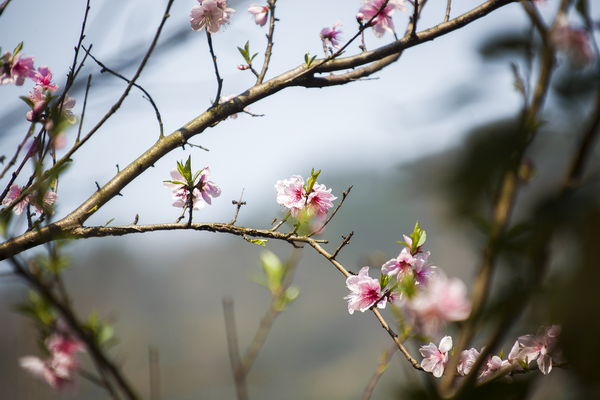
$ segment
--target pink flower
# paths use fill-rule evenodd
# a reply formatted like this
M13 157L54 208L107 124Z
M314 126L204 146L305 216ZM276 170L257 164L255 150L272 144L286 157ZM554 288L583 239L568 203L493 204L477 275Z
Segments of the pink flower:
M8 206L12 204L16 199L20 195L21 190L16 183L10 186L10 190L6 197L3 200L2 205ZM24 209L27 204L27 200L26 198L13 207L13 211L16 215L20 215Z
M388 275L397 275L397 280L401 281L407 276L413 276L413 271L412 266L415 264L416 260L410 253L409 249L405 247L399 254L397 258L387 261L382 267L382 273Z
M306 216L311 219L315 214L320 221L325 221L329 207L333 207L332 201L338 198L331 194L331 189L326 189L326 187L315 182L310 194L305 193L304 181L302 177L298 175L294 175L288 180L278 181L275 186L277 198L277 203L289 209L291 216L298 219L300 211L306 211Z
M52 73L49 67L44 65L39 67L37 71L33 70L29 71L28 75L30 79L32 79L36 84L42 86L44 90L45 88L52 92L56 92L60 86L52 83Z
M458 365L457 366L457 373L461 376L465 376L469 373L476 361L480 354L475 348L472 348L468 350L463 350L461 353L461 357Z
M501 380L508 383L513 381L509 375L512 369L510 368L511 364L508 360L503 360L499 357L494 355L488 355L482 365L479 371L479 375L477 379L478 382L482 382L496 373L500 369L506 370L505 374Z
M437 267L427 263L430 252L423 254L417 254L415 258L414 268L414 272L415 284L423 287L427 287L430 281L433 277L437 268Z
M553 357L558 356L556 348L558 335L560 335L561 327L557 325L553 325L547 328L541 326L538 330L536 335L526 335L518 337L518 342L521 349L516 358L514 356L515 350L511 351L511 355L519 360L524 361L532 362L536 359L540 371L544 374L548 374L552 369L552 365Z
M26 201L33 206L35 211L40 215L44 212L51 215L55 212L52 209L53 204L55 203L58 197L58 194L52 191L49 191L45 193L42 199L42 203L41 205L37 203L38 198L37 194L34 190L34 192L26 197Z
M213 34L218 32L221 25L227 24L230 14L231 13L236 11L227 7L227 0L197 0L200 2L200 6L194 6L191 10L190 19L192 30L199 31L206 28L208 32L213 33Z
M378 280L368 276L369 267L365 266L360 271L358 275L349 276L346 281L346 286L350 289L351 293L343 298L348 300L348 310L351 315L356 310L363 312L367 310L374 305L376 301L382 297L384 293L381 288ZM387 299L383 298L377 305L378 308L385 308Z
M28 94L28 98L32 101L33 105L32 110L28 111L26 115L26 119L31 122L36 122L40 120L41 115L45 108L46 102L46 94L42 86L35 86L33 90Z
M172 195L172 199L176 200L173 204L174 207L184 207L187 205L189 192L185 185L168 182L163 182L163 185L168 189L173 191ZM194 187L192 194L193 196L193 209L198 210L202 209L204 207L204 203L201 198L202 194L198 188ZM173 181L185 182L185 179L177 169L178 168L173 168L170 172L171 177Z
M261 27L265 25L268 19L268 16L269 6L261 6L254 4L253 4L248 7L247 11L253 15L254 15L255 21L256 24L261 26Z
M449 353L453 346L452 338L450 336L446 336L441 339L439 348L433 343L421 346L419 351L424 358L421 363L421 365L425 371L430 372L437 378L441 377L443 373L449 357Z
M341 38L340 36L343 30L336 30L336 28L343 25L340 20L334 24L332 28L323 28L320 34L325 46L330 45L338 49L342 47L340 44Z
M50 357L44 360L34 356L27 356L19 359L19 365L31 373L36 377L45 381L55 390L60 392L66 384L72 382L72 377L79 369L79 364L75 358L75 352L85 352L83 344L79 340L59 334L54 334L46 339L46 346L50 352Z
M594 53L590 44L588 32L583 29L576 29L572 28L567 20L563 17L559 17L555 28L551 31L550 38L551 42L562 52L566 54L570 58L573 65L578 68L582 68L591 66L594 60Z
M376 37L382 37L386 30L387 31L392 34L394 34L394 26L391 17L397 8L401 11L406 12L406 8L404 4L404 0L389 0L385 8L378 15L378 11L383 4L384 0L364 0L363 5L360 9L357 18L368 22L373 16L377 15L378 16L372 21L373 31Z
M0 73L0 84L2 85L11 83L15 83L15 85L20 86L23 84L30 71L33 70L34 56L22 57L22 53L18 53L14 57L11 57L11 53L7 51L1 56L2 62Z
M76 122L76 118L72 111L72 110L76 103L76 100L68 95L66 93L62 104L61 114L64 119L70 124L75 124Z
M337 197L331 194L332 189L326 189L325 185L320 185L316 182L311 192L308 196L307 201L307 214L310 219L316 214L318 220L322 221L326 221L328 209L333 207L333 200L337 199Z
M294 175L288 180L278 181L275 186L278 204L282 205L290 210L292 217L297 218L299 211L304 209L306 202L304 194L304 181L302 177L298 175Z
M443 271L439 270L429 284L428 290L420 291L416 295L411 302L407 303L407 308L414 313L418 323L425 334L431 336L435 335L444 324L449 321L458 321L465 320L469 316L471 309L470 301L466 298L467 288L463 281L457 278L448 279Z
M210 171L209 166L206 166L200 174L200 181L196 184L195 189L199 190L201 194L203 199L211 206L211 197L219 197L221 193L221 189L213 182L208 180L210 175Z

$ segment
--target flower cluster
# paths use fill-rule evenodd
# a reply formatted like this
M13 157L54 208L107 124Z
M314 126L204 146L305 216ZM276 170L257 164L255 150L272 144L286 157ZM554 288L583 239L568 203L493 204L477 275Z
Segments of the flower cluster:
M29 78L34 81L35 85L33 89L28 95L28 103L31 108L26 115L26 119L31 122L43 122L47 130L51 130L55 127L55 123L60 120L65 121L69 124L73 124L77 121L71 109L75 106L75 99L72 98L65 94L61 104L54 107L62 112L60 117L50 115L46 118L43 117L44 112L49 110L49 104L52 99L51 93L55 93L59 90L59 85L53 82L53 76L49 67L44 65L35 70L33 56L23 57L20 51L24 43L20 43L11 55L7 50L0 58L0 84L6 84L13 83L19 86L24 84L25 78ZM62 132L58 131L53 137L53 140Z
M20 366L30 372L36 377L45 381L55 390L60 392L66 384L72 382L73 376L79 369L79 364L75 358L75 353L80 352L85 352L84 344L77 339L69 335L61 333L56 333L46 338L45 345L51 355L45 359L33 356L27 356L19 359Z
M227 6L227 0L198 0L201 5L194 6L191 10L190 16L191 28L196 31L199 31L206 28L208 32L213 34L218 32L221 26L228 22L231 14L235 12L235 10Z
M47 191L42 198L42 204L39 204L39 198L36 192L28 195L20 202L13 207L13 211L16 215L20 215L24 210L28 203L34 207L35 212L40 215L44 212L51 214L53 213L52 207L58 197L58 194L52 191ZM2 205L9 206L14 202L21 193L22 188L21 188L16 184L12 184L9 192L2 202Z
M515 370L522 370L531 367L535 361L539 369L543 374L548 374L552 368L552 363L562 360L560 350L557 349L557 340L560 333L560 326L553 325L547 328L543 326L539 328L537 334L520 336L515 343L507 359L503 360L500 356L488 354L477 373L477 382L483 382L499 373L498 378L505 382L512 382L511 372ZM424 370L439 378L443 373L449 358L449 354L452 349L452 340L451 336L445 336L441 341L439 347L432 343L422 346L419 351L424 358L421 363ZM457 372L458 376L467 376L481 353L474 348L461 351Z
M172 198L176 200L173 204L174 207L180 207L184 208L188 206L190 192L192 196L192 209L199 210L203 208L205 202L211 205L212 197L219 197L221 193L221 189L213 182L208 180L210 176L210 171L209 166L204 167L201 171L198 171L192 178L191 167L191 158L190 156L185 164L178 162L178 167L171 170L170 173L172 181L164 181L163 185L168 189L173 191ZM194 182L200 177L197 183Z
M332 201L338 198L331 194L332 189L326 189L325 185L320 185L315 181L320 172L314 173L314 169L305 187L304 180L300 175L294 175L288 180L278 181L275 186L277 198L277 203L287 208L293 217L302 220L305 218L309 219L316 215L320 221L325 221L328 211L333 205Z
M391 18L396 9L406 12L406 8L404 4L404 0L389 0L383 11L379 11L385 0L365 0L356 17L359 23L367 22L371 20L371 18L375 17L371 23L375 37L382 37L386 31L391 34L395 34L394 25Z

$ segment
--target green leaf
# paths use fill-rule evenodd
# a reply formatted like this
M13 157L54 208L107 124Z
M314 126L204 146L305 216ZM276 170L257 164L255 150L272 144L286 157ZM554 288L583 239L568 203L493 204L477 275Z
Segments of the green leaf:
M19 98L23 100L23 101L27 103L27 105L33 108L34 104L28 97L24 96L19 96Z
M259 53L255 53L250 59L249 65L250 63L251 65L251 63L254 59Z
M382 289L386 287L392 278L392 276L381 273L380 280L380 286Z
M311 59L309 51L308 53L307 51L304 57L305 63L307 68L309 68L312 63L316 58L318 56L314 55Z
M263 270L267 279L268 287L272 292L278 289L281 285L281 281L283 277L283 265L278 257L271 251L266 250L262 252L260 257L262 265Z
M284 311L298 296L300 292L300 288L296 286L290 286L279 299L277 306L278 311Z
M23 42L20 42L14 50L13 55L14 56L22 50L23 46Z
M317 178L321 172L321 170L315 173L313 168L311 172L311 176L308 178L306 188L306 193L309 194L312 192L313 188Z
M105 227L106 227L115 219L113 218L109 220L104 226Z
M263 246L266 246L267 239L246 239L247 241L251 243L256 244Z

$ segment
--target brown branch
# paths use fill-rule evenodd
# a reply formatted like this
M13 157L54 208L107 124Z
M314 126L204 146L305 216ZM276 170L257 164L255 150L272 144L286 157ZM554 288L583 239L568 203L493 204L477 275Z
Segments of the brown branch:
M219 104L223 82L223 80L220 76L217 63L217 58L214 52L211 35L206 29L208 45L209 45L209 50L211 55L216 76L218 87L217 85L217 90L216 97L211 107L215 107Z
M25 250L54 239L59 235L80 227L86 220L138 176L172 150L185 144L192 137L217 124L232 114L242 112L245 107L288 87L310 85L312 74L359 67L377 61L372 72L380 69L394 61L398 54L405 49L436 38L463 27L472 22L515 0L490 0L480 6L446 23L416 34L413 38L405 38L376 50L349 57L327 61L316 70L312 69L309 72L303 64L262 84L256 85L229 102L211 108L172 134L158 140L156 144L125 168L103 187L89 198L75 210L61 220L43 227L34 232L29 232L0 244L0 261ZM79 146L75 147L41 176L43 181L68 160ZM104 121L118 109L124 98L123 96L95 128L82 140L81 144L104 123ZM156 43L156 38L132 82L136 80ZM335 82L342 85L357 77L348 72L346 81ZM165 19L156 34L160 34ZM133 85L129 84L124 97Z

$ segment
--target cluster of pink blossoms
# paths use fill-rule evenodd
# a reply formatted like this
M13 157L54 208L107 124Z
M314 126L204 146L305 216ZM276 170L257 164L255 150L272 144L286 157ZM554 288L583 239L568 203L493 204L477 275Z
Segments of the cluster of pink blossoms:
M218 32L221 26L228 22L231 14L235 12L235 10L227 6L227 0L198 0L200 5L192 7L190 15L191 21L190 19L192 30L199 31L206 28L208 32L213 34Z
M34 56L22 57L21 52L14 55L7 51L0 58L0 84L6 84L13 83L18 86L23 85L26 77L30 78L36 85L28 95L28 99L31 101L32 109L26 115L27 120L31 122L36 122L40 121L45 123L48 130L52 129L52 122L42 120L42 114L47 109L49 93L56 93L60 86L52 81L53 77L50 68L44 65L39 67L36 72L33 65L34 61ZM69 124L74 124L76 119L72 111L76 101L72 98L65 94L61 107L62 116ZM20 44L16 51L21 48Z
M537 363L537 367L543 374L547 374L551 371L553 362L562 362L561 352L557 348L557 341L561 330L559 325L553 325L549 327L540 327L536 335L521 335L514 344L506 360L502 360L499 356L488 354L477 374L477 382L483 382L500 371L500 380L507 382L513 381L510 375L513 370L523 370L523 366L530 367ZM452 338L446 335L440 342L439 347L432 343L421 346L419 351L424 358L421 363L424 370L439 378L443 374L453 346ZM459 363L456 372L458 376L466 376L472 369L476 361L480 356L480 352L472 348L462 351Z
M208 165L200 173L199 182L195 184L192 193L193 197L192 201L194 210L199 210L203 208L205 202L211 205L211 199L214 197L219 197L221 193L221 189L213 182L208 180L210 175L210 170ZM176 200L173 204L174 207L185 207L188 202L189 191L185 184L186 180L178 170L177 168L173 168L170 172L173 182L164 182L163 185L168 189L173 191L172 198Z
M73 375L79 370L79 364L75 358L75 353L80 352L85 352L85 348L82 342L68 334L56 333L46 339L45 344L50 354L49 358L43 359L33 356L27 356L19 359L20 366L28 371L36 377L45 381L55 390L60 392L66 384L71 383L73 379Z
M47 191L43 197L43 204L37 204L38 196L35 192L27 196L20 202L13 207L13 211L16 215L20 215L24 210L28 203L34 207L35 212L40 215L44 212L53 213L52 207L58 197L58 194L52 191ZM20 194L22 189L16 184L12 184L9 192L2 202L2 205L7 206L11 205L17 198Z
M331 194L332 189L326 189L325 185L321 185L315 182L312 188L306 188L304 185L304 179L298 175L294 175L288 180L278 181L275 186L277 198L277 203L287 208L295 219L304 216L311 218L316 215L320 221L325 221L328 211L333 205L332 201L338 198Z
M394 25L392 20L392 16L396 9L405 12L407 10L403 0L389 0L385 8L380 13L379 11L385 0L365 0L356 17L358 22L362 24L368 22L371 18L375 17L371 23L375 37L382 37L387 30L390 34L395 34Z
M431 252L423 253L422 246L425 236L425 232L421 230L417 224L414 232L411 236L417 241L414 245L411 237L404 235L404 242L405 246L397 257L384 263L381 269L381 280L368 277L368 267L364 267L358 275L347 278L346 285L351 291L350 295L344 298L348 300L348 307L351 314L356 310L363 312L375 305L380 308L384 308L387 300L404 309L407 321L412 321L413 328L428 336L434 336L447 322L465 320L471 313L471 304L467 297L467 287L460 279L456 278L449 279L444 272L427 262ZM409 298L404 298L402 286L408 284L415 286L415 293ZM395 285L390 284L390 276L395 276L397 281ZM381 287L382 282L386 287Z

